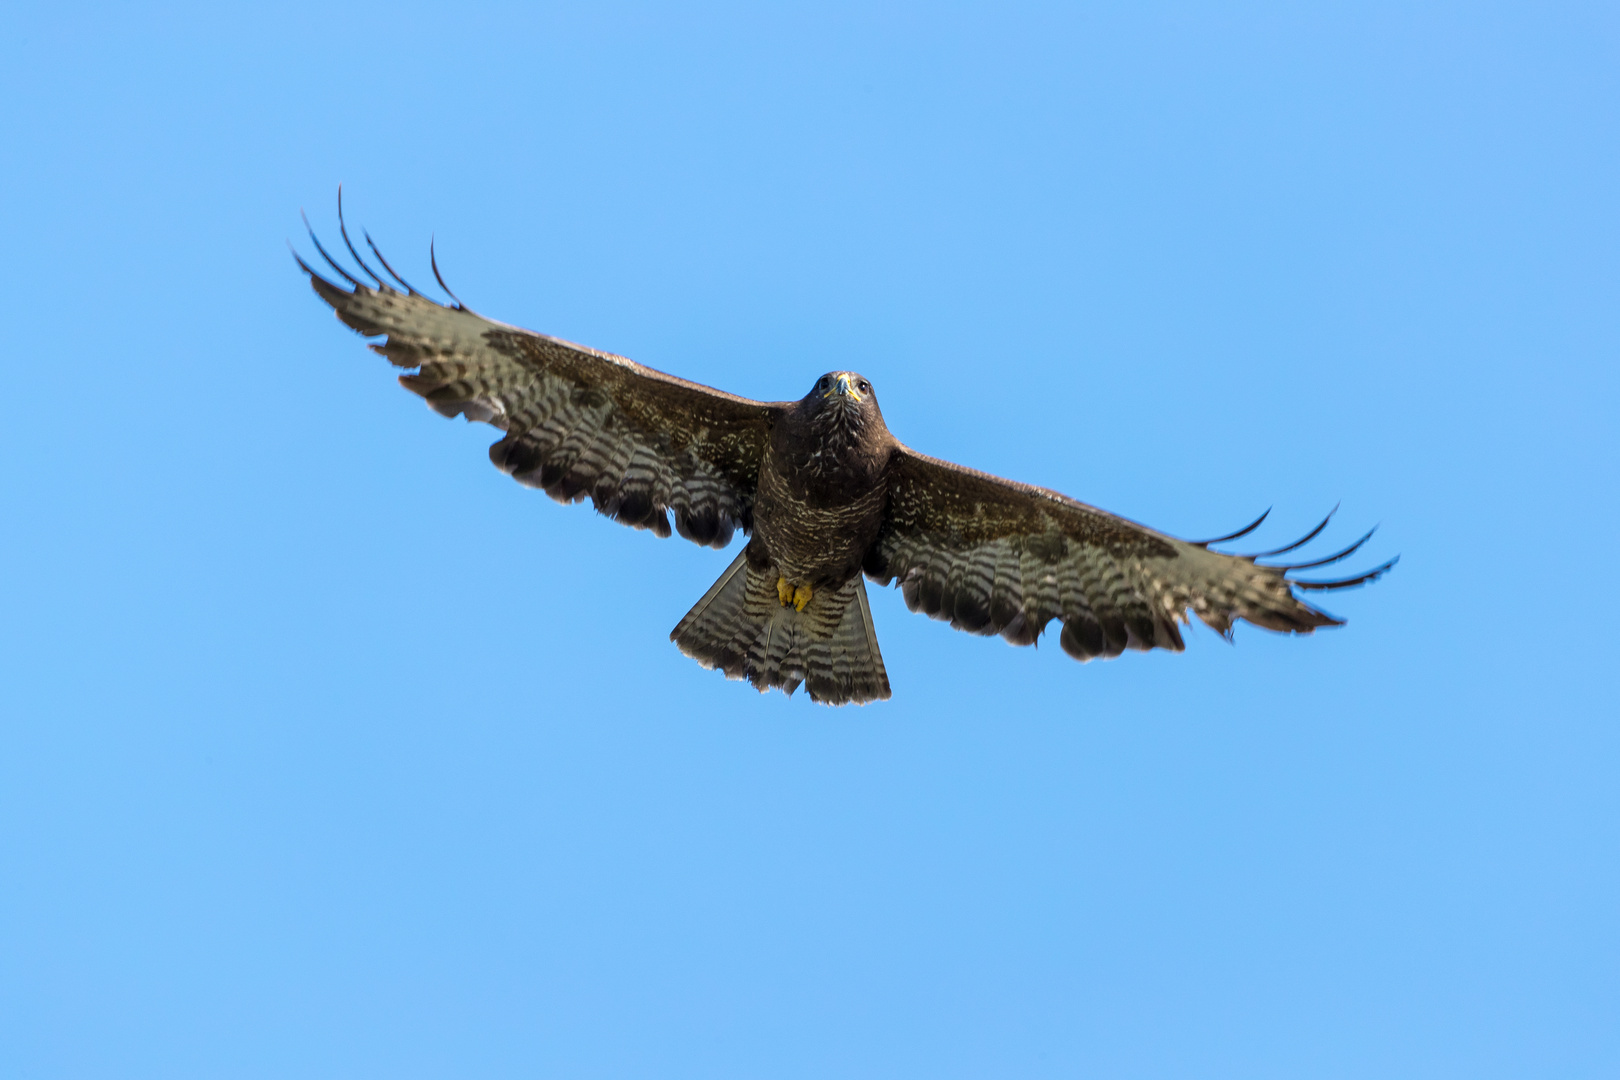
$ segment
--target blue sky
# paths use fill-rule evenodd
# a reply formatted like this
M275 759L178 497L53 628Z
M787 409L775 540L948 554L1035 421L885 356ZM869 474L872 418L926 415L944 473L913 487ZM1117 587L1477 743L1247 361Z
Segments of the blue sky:
M0 429L0 688L0 1074L22 1077L1422 1077L1615 1076L1620 1064L1620 749L1608 580L1617 516L1620 25L1611 6L1479 4L468 8L33 6L11 11L0 51L8 414ZM1018 651L909 614L892 589L872 594L894 700L837 712L729 683L680 656L666 636L728 556L621 528L517 486L487 465L490 429L435 418L311 294L287 253L303 208L330 234L339 181L349 209L407 277L426 279L430 235L450 284L476 310L757 398L795 398L830 367L864 371L898 437L924 452L1054 488L1182 536L1216 535L1276 506L1258 544L1286 542L1343 500L1332 543L1381 521L1367 559L1403 558L1377 586L1328 600L1349 626L1307 639L1191 631L1188 650L1077 666L1053 646Z

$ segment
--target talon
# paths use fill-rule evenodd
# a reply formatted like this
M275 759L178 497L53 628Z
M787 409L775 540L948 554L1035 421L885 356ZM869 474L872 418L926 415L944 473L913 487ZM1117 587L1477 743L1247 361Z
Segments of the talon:
M802 612L812 598L812 589L808 584L798 585L794 591L792 599L792 603L796 610Z
M794 602L795 593L794 586L783 577L778 577L777 588L780 604L784 607L791 606Z

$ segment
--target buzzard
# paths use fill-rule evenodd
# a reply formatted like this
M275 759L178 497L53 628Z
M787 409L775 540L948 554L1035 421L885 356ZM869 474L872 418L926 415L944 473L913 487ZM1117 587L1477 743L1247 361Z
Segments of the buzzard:
M352 275L310 237L338 280L328 279L295 255L319 297L397 367L412 370L398 380L442 415L487 422L505 433L489 450L495 467L565 503L590 499L598 512L630 526L723 550L739 529L750 538L742 550L669 635L683 653L727 676L791 694L802 682L812 700L835 706L891 697L863 579L900 585L907 607L977 635L998 634L1013 645L1034 645L1051 619L1061 621L1060 648L1078 660L1118 656L1124 649L1184 649L1178 625L1193 615L1225 636L1239 618L1275 631L1305 633L1342 622L1297 598L1293 590L1337 590L1373 581L1397 561L1337 580L1295 581L1291 572L1336 562L1357 550L1372 533L1333 555L1294 565L1260 564L1315 539L1327 520L1294 544L1258 555L1236 556L1210 550L1255 530L1266 516L1227 536L1200 542L1182 541L1051 491L999 478L917 453L889 434L870 381L854 371L829 371L798 401L756 402L653 370L628 359L487 319L462 305L430 262L451 303L439 304L404 282L365 236L388 281L366 264L341 223L339 232L369 284Z

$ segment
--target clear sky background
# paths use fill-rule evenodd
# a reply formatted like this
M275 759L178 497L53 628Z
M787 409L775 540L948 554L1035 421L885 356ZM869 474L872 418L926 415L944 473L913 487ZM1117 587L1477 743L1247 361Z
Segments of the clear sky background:
M1086 5L520 8L411 5L9 7L0 44L5 414L0 448L0 1073L8 1077L1612 1077L1620 1074L1620 732L1612 607L1620 412L1620 20L1611 4ZM1343 500L1323 551L1383 522L1361 565L1402 554L1384 582L1326 600L1348 627L1295 640L1240 626L1233 647L1195 627L1187 649L1078 666L1054 646L1017 650L908 614L895 590L872 593L895 699L836 711L728 682L681 656L666 635L730 558L557 505L488 466L489 428L437 419L311 293L288 253L301 205L333 240L338 182L349 210L407 277L426 280L429 236L449 281L474 309L756 398L797 398L830 367L867 373L898 436L921 451L1054 488L1181 536L1218 535L1276 505L1255 546L1286 543Z

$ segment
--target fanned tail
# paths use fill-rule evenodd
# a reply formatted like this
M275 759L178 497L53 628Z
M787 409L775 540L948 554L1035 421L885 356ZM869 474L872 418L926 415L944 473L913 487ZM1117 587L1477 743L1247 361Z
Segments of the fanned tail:
M745 679L762 692L774 686L791 695L802 682L813 701L833 705L888 699L891 693L873 626L863 580L859 574L839 588L817 590L803 612L779 604L775 575L750 568L743 552L669 635L682 651L707 668L721 670L728 678Z

